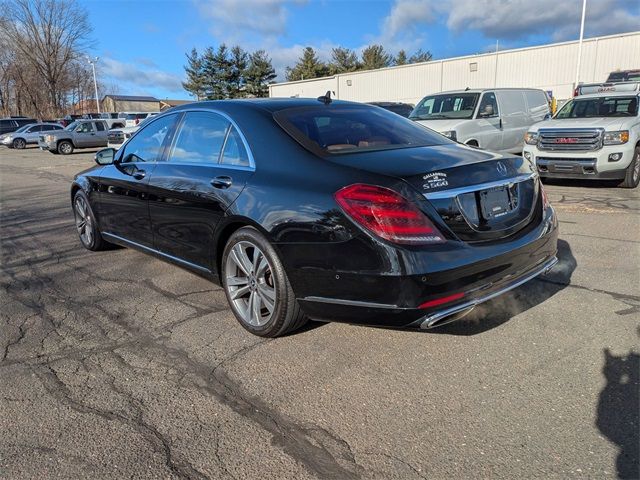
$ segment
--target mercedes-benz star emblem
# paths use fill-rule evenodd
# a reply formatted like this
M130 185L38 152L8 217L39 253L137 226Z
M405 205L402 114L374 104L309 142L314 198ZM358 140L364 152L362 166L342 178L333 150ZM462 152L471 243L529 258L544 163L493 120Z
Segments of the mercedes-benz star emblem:
M501 176L506 176L508 172L506 167L505 164L499 161L500 162L497 162L496 168L499 174L503 175Z

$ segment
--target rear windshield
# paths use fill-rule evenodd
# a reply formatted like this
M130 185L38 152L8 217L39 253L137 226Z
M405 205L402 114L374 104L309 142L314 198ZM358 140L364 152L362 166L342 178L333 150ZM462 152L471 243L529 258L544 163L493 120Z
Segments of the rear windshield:
M577 118L604 117L621 117L636 116L638 112L638 104L637 97L618 97L602 97L582 99L573 99L562 107L555 117L556 119Z
M128 120L132 120L146 118L147 114L133 113L129 113L131 114L127 114L126 119Z
M451 142L440 134L386 110L373 107L353 105L319 105L315 107L304 107L281 110L274 115L275 120L283 129L306 148L320 155L349 153L446 144Z

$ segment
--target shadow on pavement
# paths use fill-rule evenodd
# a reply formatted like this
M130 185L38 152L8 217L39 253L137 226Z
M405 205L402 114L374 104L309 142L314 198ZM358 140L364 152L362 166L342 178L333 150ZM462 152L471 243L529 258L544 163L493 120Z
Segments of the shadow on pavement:
M501 325L517 315L542 303L569 285L572 274L578 263L573 255L569 244L563 240L558 240L558 264L545 276L540 276L529 282L497 298L477 306L471 313L461 319L425 332L452 335L475 335L492 329Z
M600 393L597 410L596 426L605 437L620 448L616 464L618 478L627 479L640 479L640 437L639 433L640 425L640 354L633 352L620 356L612 355L609 349L604 349L604 365L602 371L607 383Z

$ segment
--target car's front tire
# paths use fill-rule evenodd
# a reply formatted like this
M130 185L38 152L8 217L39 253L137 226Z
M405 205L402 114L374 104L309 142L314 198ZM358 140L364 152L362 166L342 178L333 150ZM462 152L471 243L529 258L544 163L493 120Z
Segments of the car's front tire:
M13 140L13 142L12 147L15 149L24 149L26 146L26 142L24 139L20 138L17 138Z
M73 153L74 149L73 145L71 142L67 141L62 141L58 143L57 148L57 152L64 155L68 155L72 153Z
M277 253L264 236L253 227L244 227L234 232L228 241L223 252L221 268L222 283L230 306L239 323L250 332L261 337L277 337L297 329L306 324L307 318L301 310Z
M634 149L634 156L631 162L627 168L625 177L623 181L619 184L620 187L625 188L636 188L640 183L640 145Z
M73 206L76 228L82 245L87 249L93 251L97 251L105 249L108 245L102 237L98 228L97 222L92 210L87 196L82 190L78 190L74 196Z

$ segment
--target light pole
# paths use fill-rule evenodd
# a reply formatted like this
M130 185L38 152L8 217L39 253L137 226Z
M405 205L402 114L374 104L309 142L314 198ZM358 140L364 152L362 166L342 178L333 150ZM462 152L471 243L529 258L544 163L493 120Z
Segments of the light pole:
M585 21L586 7L587 0L583 0L583 1L580 32L580 36L578 48L578 53L576 70L575 87L577 87L579 83L580 72L581 60L582 49L584 30Z
M91 64L93 73L94 86L95 92L97 111L98 114L100 114L100 107L98 95L98 92L96 76L95 64L99 59L99 57L95 57L95 59L91 59L90 57L86 57L89 64Z

